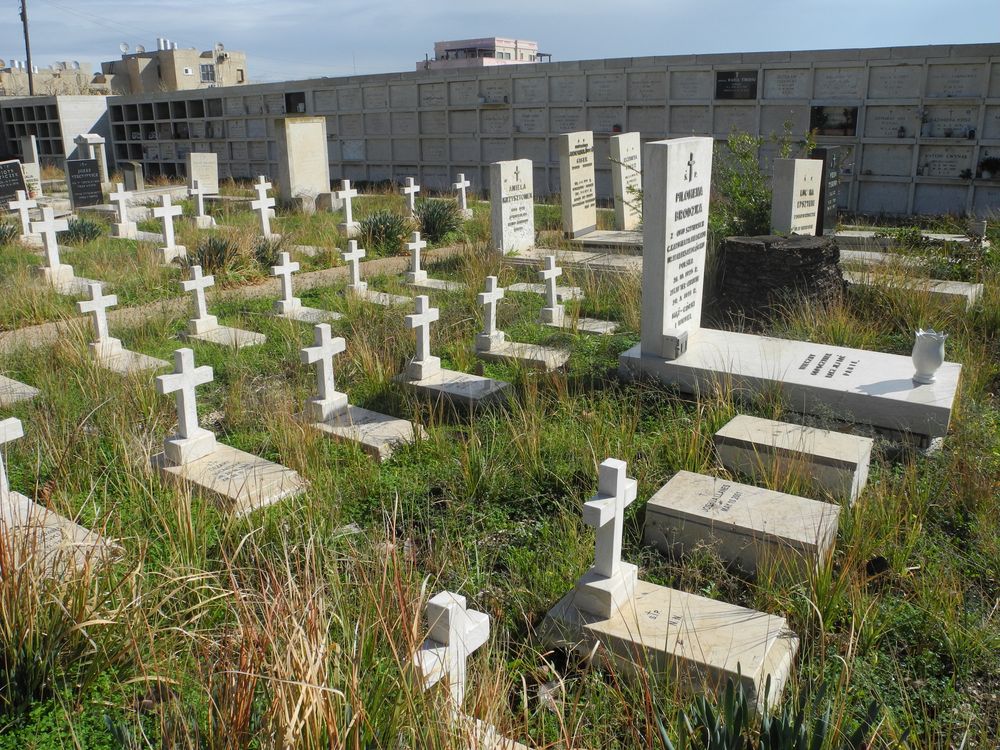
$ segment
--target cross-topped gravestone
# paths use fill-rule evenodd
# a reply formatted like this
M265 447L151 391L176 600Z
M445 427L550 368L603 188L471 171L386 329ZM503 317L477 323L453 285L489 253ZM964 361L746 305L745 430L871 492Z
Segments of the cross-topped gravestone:
M332 337L329 324L324 323L314 326L314 346L300 349L302 364L316 364L318 397L307 401L310 421L324 422L345 410L348 405L348 397L346 393L338 392L335 387L333 360L335 355L345 351L346 347L345 339L341 337Z
M112 225L112 236L128 239L136 239L138 236L138 230L137 223L129 220L128 211L128 204L133 196L132 192L125 190L123 183L116 183L116 191L109 195L109 199L116 205L117 217L118 221Z
M498 280L496 276L487 276L485 282L485 291L478 294L477 299L478 303L484 306L485 310L483 331L477 335L476 344L478 349L488 350L504 342L505 336L504 332L497 329L497 303L504 298L505 290L498 286Z
M164 441L164 452L170 464L177 466L189 463L210 453L216 448L215 437L213 433L199 426L195 390L197 386L211 382L213 378L213 369L208 366L195 367L193 351L189 348L180 348L174 352L175 371L170 374L156 377L156 390L161 395L175 394L178 425L177 433Z
M208 315L205 290L214 285L214 275L204 276L200 265L193 265L191 269L191 279L181 281L182 289L187 292L194 292L194 318L189 321L189 330L193 333L202 333L218 326L217 316Z
M487 643L489 636L489 617L484 613L468 609L465 597L446 591L438 594L429 600L425 611L428 630L428 637L414 658L414 667L421 679L425 690L443 679L447 678L454 711L460 709L465 694L466 678L466 663L468 656Z
M358 190L352 188L349 179L343 179L341 182L341 190L334 192L334 197L343 201L343 205L345 214L345 222L339 226L344 231L347 237L352 237L356 236L359 230L359 223L353 220L352 198L359 196Z
M593 131L580 131L563 134L559 137L559 168L562 205L562 219L564 232L568 238L576 238L594 231L597 224L595 162Z
M409 218L415 218L416 212L416 195L421 189L420 185L416 184L413 177L407 177L405 186L401 190L402 194L406 197Z
M272 184L267 181L265 177L261 175L254 187L258 195L258 199L251 202L251 208L259 213L262 233L265 238L272 238L270 223L271 210L276 204L275 199L267 195L268 190L272 189Z
M27 192L19 189L16 193L16 200L8 202L8 208L13 211L17 211L22 228L21 235L22 240L31 235L31 223L30 210L38 207L38 202L28 196Z
M289 252L281 252L279 256L279 265L271 267L271 275L280 278L282 298L275 303L275 311L279 314L287 314L293 310L301 307L301 300L293 296L292 274L300 269L300 263L291 261Z
M30 225L30 233L41 235L45 252L46 265L40 269L41 275L51 283L56 284L71 280L74 276L72 267L61 263L57 238L57 232L68 231L68 221L64 219L55 220L53 208L45 205L42 209L42 219L38 221L32 221Z
M91 313L96 339L92 347L96 347L102 355L110 353L110 350L117 351L121 349L121 342L117 339L110 337L107 320L107 308L117 305L117 295L102 295L102 284L98 282L91 282L87 284L89 295L89 299L77 302L77 310L82 314Z
M415 312L405 317L407 327L415 330L416 338L416 352L414 358L407 364L407 375L413 379L421 380L440 370L440 358L430 355L430 324L439 319L439 310L430 306L429 297L425 295L420 295L415 298Z
M167 264L176 259L182 259L186 257L186 248L175 244L175 237L173 219L183 214L182 206L173 204L170 193L165 193L162 197L162 206L154 207L152 212L154 217L163 219L165 247L160 248L162 262Z
M196 198L196 214L195 218L196 226L201 229L207 229L216 226L215 218L205 213L205 196L209 194L208 189L204 187L199 179L196 178L192 180L192 185L188 189L188 196Z
M356 240L348 240L348 251L342 253L342 260L348 264L350 277L350 281L348 285L348 289L355 293L362 293L366 291L368 286L367 283L362 281L360 275L360 260L366 256L366 249L359 248Z
M406 275L407 282L412 283L417 283L427 280L427 272L421 268L421 250L427 247L427 242L422 240L419 232L413 232L411 242L406 243L406 247L411 252L410 270Z
M0 446L12 441L20 438L24 435L22 423L19 419L11 417L0 421ZM7 502L10 498L10 491L7 473L3 455L3 451L0 451L0 502Z
M459 191L459 202L460 214L467 219L472 218L472 212L468 207L466 190L471 186L471 182L467 180L464 173L459 173L457 177L457 181L453 184L453 188Z
M558 302L557 289L557 278L562 275L562 269L556 265L556 259L554 255L547 255L545 259L543 269L538 272L539 279L545 284L546 304L541 311L541 322L561 327L565 316L565 308Z
M531 249L535 242L533 195L533 168L530 159L496 162L491 165L490 189L492 246L503 254Z

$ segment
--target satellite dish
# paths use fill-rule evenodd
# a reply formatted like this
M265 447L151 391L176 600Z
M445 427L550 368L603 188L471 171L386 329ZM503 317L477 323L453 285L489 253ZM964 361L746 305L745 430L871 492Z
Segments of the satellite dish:
M51 68L56 71L63 70L64 68L64 63L60 62L56 62L52 64Z
M146 51L144 46L142 45L136 45L135 52L138 53L143 53Z
M130 49L128 44L124 42L122 42L119 46L120 51L123 53L127 53Z
M216 42L216 47L219 51L223 51L225 48L223 43L221 42Z
M72 69L75 70L79 70L81 66L79 62L80 61L73 61L71 64Z

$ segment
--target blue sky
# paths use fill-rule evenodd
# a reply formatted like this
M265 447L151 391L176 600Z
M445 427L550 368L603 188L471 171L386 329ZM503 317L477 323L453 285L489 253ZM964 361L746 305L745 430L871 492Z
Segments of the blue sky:
M155 50L156 36L168 37L184 47L209 48L215 41L248 53L250 78L257 81L412 70L437 40L496 35L533 39L556 60L672 54L854 47L1000 42L1000 0L964 0L958 3L923 0L682 0L615 0L503 0L493 3L444 0L191 0L28 0L34 63L42 67L58 60L88 61L95 65L118 56L121 41ZM0 7L0 57L7 60L25 57L16 1L9 0Z

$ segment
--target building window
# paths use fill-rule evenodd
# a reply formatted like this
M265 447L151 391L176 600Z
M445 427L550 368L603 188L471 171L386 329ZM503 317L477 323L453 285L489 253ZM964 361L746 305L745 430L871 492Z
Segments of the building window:
M237 69L236 74L237 79L237 83L245 83L245 74L243 69Z
M201 83L214 83L216 80L216 70L214 64L200 64Z

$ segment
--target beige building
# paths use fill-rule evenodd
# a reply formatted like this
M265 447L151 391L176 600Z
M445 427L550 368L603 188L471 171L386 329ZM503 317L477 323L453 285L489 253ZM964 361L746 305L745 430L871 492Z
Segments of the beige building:
M470 39L436 42L434 46L434 58L421 61L416 64L416 70L454 69L458 68L483 67L551 61L551 54L538 52L538 42L506 38L489 37Z
M45 67L35 66L33 77L35 94L39 96L97 94L108 93L104 87L95 83L91 64L72 61L60 61ZM6 61L0 60L0 96L27 96L29 92L29 81L28 70L25 63L16 60Z
M124 45L121 59L102 63L101 72L95 79L96 83L105 87L113 94L135 94L202 89L207 88L242 85L248 83L246 57L244 52L226 50L221 43L210 50L200 51L195 48L179 48L176 44L165 39L158 39L156 51L146 51L140 47L136 51L129 53Z

